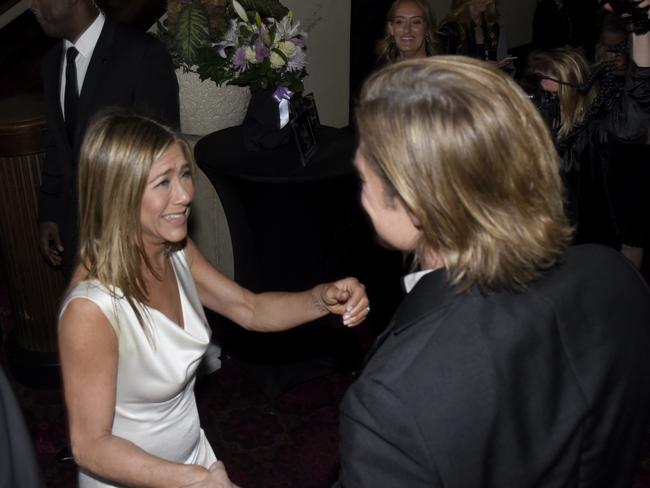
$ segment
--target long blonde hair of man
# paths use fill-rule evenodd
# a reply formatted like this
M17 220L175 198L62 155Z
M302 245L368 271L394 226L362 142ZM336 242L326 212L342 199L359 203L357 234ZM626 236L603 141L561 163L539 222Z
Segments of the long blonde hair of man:
M572 231L564 212L563 187L559 172L559 160L549 132L534 106L514 81L486 63L461 56L438 56L390 65L373 75L364 85L356 115L360 138L359 149L384 182L388 194L400 198L419 222L422 232L416 251L416 258L432 250L442 257L450 282L466 289L475 285L486 291L521 288L539 276L540 272L556 263L569 243Z

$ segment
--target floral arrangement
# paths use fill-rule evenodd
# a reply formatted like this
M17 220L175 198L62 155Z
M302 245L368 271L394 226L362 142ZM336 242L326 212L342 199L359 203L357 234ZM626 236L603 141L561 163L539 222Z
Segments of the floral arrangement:
M226 84L250 87L253 92L266 88L285 87L294 92L302 92L303 80L306 75L305 34L300 28L300 23L294 19L292 13L276 0L168 0L168 19L158 25L158 35L167 44L176 66L184 70L197 72L202 80L209 79L220 85Z

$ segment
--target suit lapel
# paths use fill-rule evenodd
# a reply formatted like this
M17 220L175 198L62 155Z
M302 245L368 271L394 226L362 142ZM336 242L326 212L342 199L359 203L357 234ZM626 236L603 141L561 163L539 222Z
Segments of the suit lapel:
M458 291L448 284L445 269L440 269L423 276L410 293L406 295L398 307L387 328L374 342L365 358L366 364L387 339L391 335L396 335L417 323L425 316L445 310L456 301Z
M81 128L86 128L90 117L95 111L94 102L97 85L104 76L109 68L109 62L111 49L113 45L115 32L115 24L107 17L92 55L84 80L79 101L78 123L77 132ZM81 142L78 136L75 140L75 145L80 146Z
M46 75L44 86L44 100L48 101L50 106L49 109L53 116L52 120L53 126L48 129L52 132L52 136L64 140L67 146L67 135L65 135L65 123L60 101L61 79L61 68L64 42L60 41L49 53L46 58L44 72Z

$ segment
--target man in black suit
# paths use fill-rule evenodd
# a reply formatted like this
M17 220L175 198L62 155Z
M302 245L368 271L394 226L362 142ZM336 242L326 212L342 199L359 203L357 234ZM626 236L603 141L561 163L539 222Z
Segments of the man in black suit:
M115 23L99 11L93 0L33 0L31 9L47 35L63 39L47 53L43 63L44 98L49 130L49 140L43 171L39 201L40 245L43 255L52 265L61 265L69 277L74 263L78 235L77 196L77 161L84 133L91 117L104 107L128 107L159 119L175 127L179 126L179 109L178 86L171 59L164 45L149 35Z
M565 215L558 156L541 116L513 80L487 64L463 57L440 56L388 66L365 82L356 116L360 140L355 163L362 179L362 202L380 238L397 249L414 253L421 270L405 277L406 296L383 335L378 340L361 375L344 396L340 412L340 487L476 488L577 487L610 488L631 486L650 411L650 294L637 271L620 253L594 244L569 248L572 230Z

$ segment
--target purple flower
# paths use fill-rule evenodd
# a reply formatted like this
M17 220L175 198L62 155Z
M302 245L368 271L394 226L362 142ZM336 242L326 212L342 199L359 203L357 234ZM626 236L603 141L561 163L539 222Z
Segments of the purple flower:
M270 53L270 49L264 45L262 40L259 36L255 42L254 46L256 55L257 62L261 62L267 57L268 57Z
M244 47L239 47L235 52L232 59L232 63L239 71L243 70L247 63L246 58L246 51Z
M294 37L289 40L293 43L293 44L300 48L304 48L305 47L305 43L303 39L300 37Z

